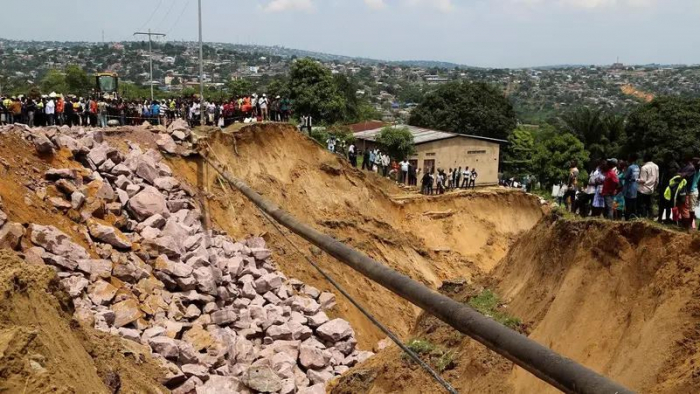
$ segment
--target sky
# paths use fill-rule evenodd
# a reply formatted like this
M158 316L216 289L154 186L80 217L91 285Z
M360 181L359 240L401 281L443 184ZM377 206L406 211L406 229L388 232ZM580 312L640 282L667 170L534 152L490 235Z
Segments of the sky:
M203 40L244 44L280 45L292 48L387 60L438 60L479 67L508 68L572 64L610 65L618 59L625 64L700 64L700 0L244 0L203 0ZM167 34L166 40L197 40L197 0L121 0L117 1L73 0L33 0L31 10L27 11L25 2L3 2L1 37L13 39L73 41L101 41L103 30L106 41L131 40L133 31L150 29Z

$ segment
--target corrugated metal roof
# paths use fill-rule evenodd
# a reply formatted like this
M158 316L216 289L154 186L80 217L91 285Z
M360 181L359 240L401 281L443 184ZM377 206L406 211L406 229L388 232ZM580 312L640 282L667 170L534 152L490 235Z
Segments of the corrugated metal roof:
M447 132L422 128L414 126L404 125L396 125L391 127L400 128L405 127L413 134L415 145L436 141L457 137L464 137L495 142L498 143L506 143L507 141L503 140L471 135L451 133ZM383 128L375 129L354 133L355 138L358 139L370 141L376 141L377 137Z

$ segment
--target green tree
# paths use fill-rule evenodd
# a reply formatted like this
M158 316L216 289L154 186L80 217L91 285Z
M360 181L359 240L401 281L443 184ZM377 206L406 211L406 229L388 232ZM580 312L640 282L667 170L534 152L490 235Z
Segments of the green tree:
M66 80L66 76L58 70L52 70L54 69L48 71L44 77L41 82L41 88L43 92L48 93L52 92L63 93L68 91Z
M237 80L231 80L227 82L226 87L227 90L230 96L244 96L252 94L252 86L249 80L242 79Z
M658 97L651 102L640 106L629 115L626 127L626 137L622 150L624 154L635 152L641 156L647 152L652 154L656 161L667 163L673 160L680 161L686 156L695 155L700 151L700 99L694 98L668 97Z
M521 128L517 128L508 138L508 145L505 152L503 161L504 169L512 176L520 176L532 174L535 154L536 153L535 144L535 139L531 131Z
M70 65L66 67L65 72L66 76L65 77L67 88L69 93L79 95L87 93L93 89L93 85L91 82L90 78L87 74L83 69L76 65Z
M290 70L289 83L290 98L293 102L293 110L298 116L310 115L320 123L332 124L340 121L344 118L346 103L344 96L339 91L329 70L311 59L301 59L294 62Z
M625 132L624 128L625 122L625 117L611 113L607 113L602 109L593 109L586 107L582 107L564 114L561 119L565 130L573 134L584 143L585 147L590 153L590 159L591 163L596 163L603 159L619 156L620 151L620 145L623 141Z
M390 157L396 160L403 160L415 153L415 147L413 135L407 127L384 127L377 137L377 142L385 148Z
M547 188L557 182L566 180L570 163L574 159L579 163L583 163L587 162L589 158L589 154L585 149L584 144L575 136L568 132L561 133L550 127L545 127L537 133L535 140L535 152L533 158L533 168L534 172L543 187ZM581 177L586 178L585 172L582 170Z
M412 125L456 133L469 134L506 140L517 124L516 115L511 104L497 88L485 83L459 82L452 82L440 86L437 90L426 95L422 102L412 112L409 122Z

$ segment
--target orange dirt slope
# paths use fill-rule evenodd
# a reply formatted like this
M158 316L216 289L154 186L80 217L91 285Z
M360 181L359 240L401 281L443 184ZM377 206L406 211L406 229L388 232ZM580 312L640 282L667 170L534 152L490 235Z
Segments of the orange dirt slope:
M523 320L522 328L532 339L609 377L640 393L700 393L699 347L700 319L698 296L700 292L700 237L671 231L643 223L624 224L592 220L571 221L562 219L548 219L541 222L517 241L489 278L481 282L496 291L505 301L502 307L511 315ZM412 335L456 352L455 361L441 374L461 393L557 393L555 389L440 322L423 316ZM409 362L394 347L350 371L333 390L335 394L352 392L376 394L398 392L412 393L441 392L441 388L425 373Z
M434 288L438 288L443 280L461 277L481 276L492 268L518 234L532 227L543 216L538 199L516 192L494 190L471 192L427 198L406 193L385 179L353 168L343 159L329 152L290 126L276 125L256 125L231 133L215 133L206 138L213 157L218 158L233 174L304 222L364 252L381 262ZM205 191L207 211L213 223L235 237L262 233L273 249L283 272L326 291L330 286L285 241L244 196L218 180L218 174L201 160L171 158L170 163L176 175ZM421 311L294 236L293 241L315 259L379 319L401 335L406 336ZM362 348L371 349L384 337L370 322L341 297L336 312L353 324Z

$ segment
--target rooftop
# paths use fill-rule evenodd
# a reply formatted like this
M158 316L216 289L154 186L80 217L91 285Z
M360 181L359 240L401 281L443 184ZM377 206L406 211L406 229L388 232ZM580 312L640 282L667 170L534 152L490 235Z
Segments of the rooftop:
M497 139L479 136L453 133L429 129L406 125L394 125L393 128L406 128L413 134L415 145L431 142L458 137L463 137L489 141L497 143L506 143L506 140ZM369 141L375 141L377 137L383 128L377 128L369 130L354 133L354 138Z

